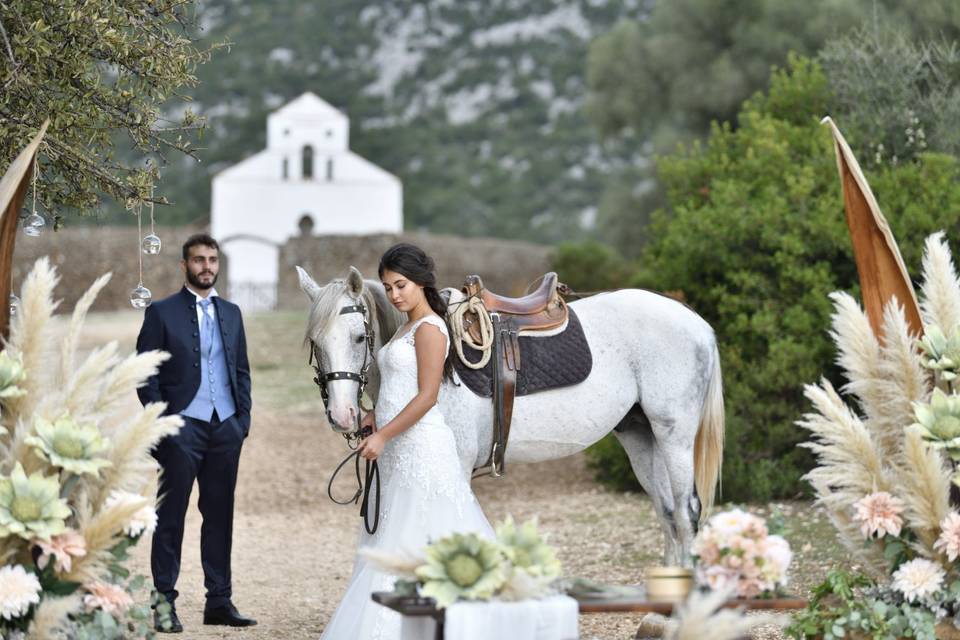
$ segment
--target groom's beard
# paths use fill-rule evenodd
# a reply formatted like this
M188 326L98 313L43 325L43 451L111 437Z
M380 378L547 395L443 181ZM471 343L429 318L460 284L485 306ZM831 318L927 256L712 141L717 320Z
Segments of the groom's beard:
M201 272L201 274L195 274L188 269L186 272L186 277L189 284L194 288L198 290L205 290L212 289L215 285L219 274L213 274L209 271ZM201 281L200 276L204 274L212 275L213 279L208 284Z

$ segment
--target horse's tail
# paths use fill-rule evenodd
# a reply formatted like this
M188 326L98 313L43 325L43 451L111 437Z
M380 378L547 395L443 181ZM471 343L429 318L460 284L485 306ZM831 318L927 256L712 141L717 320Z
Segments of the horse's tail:
M719 354L714 345L713 356L714 362L694 446L695 476L695 483L698 495L701 501L701 520L705 519L712 508L722 469L725 413L722 384L722 377Z

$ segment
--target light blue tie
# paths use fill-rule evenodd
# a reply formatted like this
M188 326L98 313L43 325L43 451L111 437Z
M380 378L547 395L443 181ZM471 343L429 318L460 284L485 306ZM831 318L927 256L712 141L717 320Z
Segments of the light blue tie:
M211 299L204 299L199 302L202 312L202 324L201 329L203 338L201 347L205 349L205 353L202 354L205 359L209 359L211 353L213 342L213 333L214 323L209 315L209 308L212 303Z

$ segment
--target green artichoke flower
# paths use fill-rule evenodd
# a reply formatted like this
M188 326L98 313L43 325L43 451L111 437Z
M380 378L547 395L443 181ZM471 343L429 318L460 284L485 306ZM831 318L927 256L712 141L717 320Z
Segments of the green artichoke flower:
M38 538L47 541L54 535L62 533L66 528L64 520L72 514L65 500L59 497L60 485L56 477L44 477L39 471L27 477L21 464L17 462L16 466L9 478L0 477L0 537L16 535L27 540Z
M511 516L496 528L498 541L504 549L504 553L515 569L524 571L531 576L552 579L560 576L561 566L554 549L546 543L537 531L537 524L535 520L527 521L518 527L514 522Z
M37 416L34 423L35 434L25 439L26 444L32 446L37 455L51 464L78 475L85 474L98 475L100 468L111 465L110 461L96 456L107 448L109 443L102 435L94 423L77 423L68 413L51 422Z
M26 372L23 366L22 357L19 353L14 357L10 356L6 350L0 352L0 399L22 396L27 392L17 385L26 379Z
M939 389L935 389L929 404L913 402L914 413L916 421L911 428L919 431L925 440L929 442L934 448L945 449L953 460L960 460L960 396L954 395L947 395Z
M507 568L504 562L503 551L498 544L485 540L475 534L453 534L430 545L426 550L427 563L416 569L416 575L424 583L420 590L421 595L434 598L438 608L445 608L459 599L488 600L504 583L507 577Z
M920 342L920 348L923 353L922 362L924 367L938 372L943 380L952 381L960 375L960 326L954 328L948 338L939 327L934 325L926 328L924 337Z

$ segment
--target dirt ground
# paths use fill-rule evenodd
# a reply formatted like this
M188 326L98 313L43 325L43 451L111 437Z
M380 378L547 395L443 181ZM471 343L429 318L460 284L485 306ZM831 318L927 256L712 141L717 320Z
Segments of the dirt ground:
M253 428L243 450L237 494L233 555L234 600L241 612L259 619L259 626L242 630L202 626L203 588L199 554L200 521L195 492L186 527L178 609L188 638L298 639L317 638L338 602L350 574L359 522L358 509L331 504L324 491L330 472L347 451L344 442L328 428L322 418L321 402L301 347L303 317L298 314L269 314L246 319L254 388ZM498 521L508 514L519 520L538 516L541 529L558 549L566 576L579 576L610 583L630 584L642 581L644 568L658 564L663 543L650 501L643 495L610 493L591 479L582 455L546 463L511 467L505 479L476 481L473 486L490 520ZM803 503L786 507L787 519L800 514L816 547L791 540L797 550L797 562L806 577L797 582L798 588L823 575L824 552L832 543L822 535L820 523ZM132 348L140 320L139 313L100 314L92 318L85 338L91 345L110 338ZM581 638L632 639L641 617L634 615L582 615ZM149 577L149 544L145 540L135 551L133 569Z

